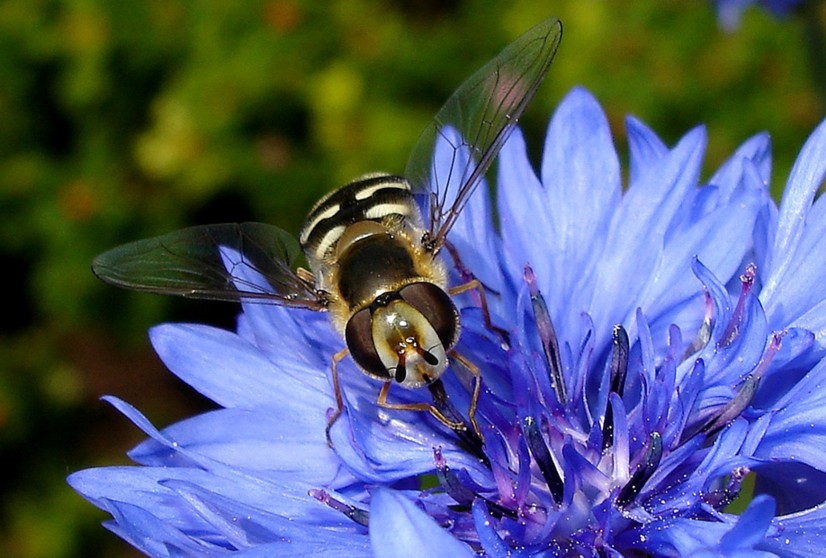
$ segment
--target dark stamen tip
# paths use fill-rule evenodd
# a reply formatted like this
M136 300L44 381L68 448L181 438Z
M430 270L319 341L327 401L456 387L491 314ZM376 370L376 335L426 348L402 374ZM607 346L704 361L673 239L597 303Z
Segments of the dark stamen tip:
M645 455L627 484L622 488L617 497L616 504L618 508L624 508L634 500L640 493L645 484L651 477L659 465L663 453L662 436L657 432L652 432L649 437Z
M436 475L439 482L449 496L460 505L470 507L475 500L479 499L485 502L492 516L497 518L506 517L513 519L518 517L517 512L485 497L467 486L473 483L465 471L455 472L448 465L439 447L434 449L434 459L436 466Z
M544 298L536 285L536 277L531 267L527 264L524 269L524 277L529 289L530 297L533 310L535 323L540 339L548 368L552 386L558 401L564 405L567 400L566 386L563 375L558 339Z
M747 408L756 392L759 385L759 380L754 374L750 374L745 380L736 394L722 409L714 418L709 420L706 424L700 431L710 436L715 434L721 430L733 421Z
M610 391L622 397L624 393L627 375L629 352L629 340L627 332L622 325L618 324L612 329L612 349L610 375ZM614 417L612 406L607 401L605 415L602 427L602 448L604 452L613 445L614 427L613 421Z
M623 326L619 324L612 329L612 350L613 348L611 363L611 391L623 397L628 367L629 351L629 340L627 332Z
M533 417L528 416L523 420L523 428L528 447L545 479L547 485L554 500L557 505L561 504L564 494L564 483L538 425Z
M607 403L606 410L602 427L602 449L603 453L613 446L614 436L614 416L613 407L609 399Z

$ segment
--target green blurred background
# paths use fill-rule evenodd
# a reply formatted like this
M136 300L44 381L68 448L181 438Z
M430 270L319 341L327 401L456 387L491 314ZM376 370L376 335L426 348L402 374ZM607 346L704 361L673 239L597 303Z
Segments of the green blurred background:
M123 292L96 282L88 267L95 254L118 244L193 224L242 220L273 222L295 233L308 207L324 192L370 170L402 171L409 148L440 105L470 72L535 23L555 14L565 23L564 39L548 80L522 121L538 150L550 111L571 87L580 83L596 94L607 112L623 154L625 114L638 115L671 144L694 125L705 122L709 131L708 174L750 135L766 129L772 134L775 155L774 192L779 193L799 147L824 114L822 43L823 8L811 3L805 13L778 22L757 8L748 10L738 31L722 31L709 1L453 1L287 0L220 2L169 0L6 0L0 3L0 263L8 296L0 320L0 448L7 474L2 477L0 556L25 557L134 556L128 546L99 526L105 516L70 490L63 480L69 472L91 466L129 462L123 453L143 436L98 397L113 393L135 404L160 426L207 408L208 404L165 371L148 346L146 328L168 319L205 321L232 327L235 307Z

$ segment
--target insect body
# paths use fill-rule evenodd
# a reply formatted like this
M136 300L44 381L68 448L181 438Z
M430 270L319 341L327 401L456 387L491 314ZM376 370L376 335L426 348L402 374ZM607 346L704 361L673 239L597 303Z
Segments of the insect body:
M320 201L310 214L300 237L301 244L315 273L316 287L331 294L329 308L333 321L344 337L351 355L365 372L381 380L394 380L406 388L420 387L439 377L446 368L446 351L453 347L458 336L458 312L446 292L447 276L443 262L424 249L420 241L424 231L419 209L406 180L402 177L378 174L366 176L332 193Z
M454 428L462 427L443 415L437 408L426 404L387 404L387 388L393 381L406 388L416 388L431 384L441 376L448 366L448 352L457 342L459 331L459 313L447 293L447 272L441 259L435 257L421 242L424 232L420 211L409 184L403 177L381 174L364 176L324 197L309 214L300 236L301 245L315 274L315 285L329 296L328 308L335 325L345 339L349 353L362 370L370 376L384 383L385 388L380 392L379 403L385 407L407 409L427 409L442 422ZM342 408L341 400L330 424L336 419ZM337 372L333 361L334 380L337 386Z
M349 353L364 373L383 383L377 403L385 408L426 410L452 429L464 429L464 423L445 416L436 406L425 403L388 403L388 390L394 382L407 389L435 385L453 357L476 376L468 416L476 432L475 410L480 390L479 369L453 349L460 332L459 313L450 295L477 287L484 306L484 293L477 280L449 289L446 265L437 254L447 243L448 233L547 72L561 38L561 23L553 18L534 27L477 72L454 93L421 136L410 157L404 177L385 174L366 175L324 197L310 212L300 235L300 243L278 227L256 223L229 224L194 227L121 246L97 257L92 270L104 281L124 288L207 299L268 303L330 312L332 321L348 346L333 357L332 375L337 407L327 426L327 434L344 407L338 380L337 363ZM432 163L436 149L449 157L445 166ZM302 250L308 261L311 273L296 265Z

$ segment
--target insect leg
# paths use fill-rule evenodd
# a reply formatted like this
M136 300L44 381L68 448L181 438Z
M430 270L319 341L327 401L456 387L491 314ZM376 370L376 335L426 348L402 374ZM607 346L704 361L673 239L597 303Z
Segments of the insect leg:
M468 411L468 418L474 430L481 439L482 434L475 417L479 397L481 389L481 373L479 368L469 360L461 354L454 350L451 350L449 355L463 365L474 377L474 386Z
M486 327L490 330L496 331L509 345L509 336L507 331L494 325L491 320L486 298L486 291L490 290L495 293L497 292L491 289L478 280L469 269L465 266L457 249L451 242L445 240L444 246L450 255L459 274L464 283L450 289L449 294L454 295L475 289L478 294Z
M466 282L475 279L473 274L463 263L456 247L449 241L445 239L444 245L451 257L454 263L454 265L463 281Z
M332 449L333 445L330 434L331 429L343 412L344 408L344 403L338 376L338 363L349 355L349 350L345 348L334 354L331 360L331 371L332 383L336 404L336 408L333 413L329 416L325 432L326 440L329 447Z
M446 426L454 430L465 430L466 426L463 422L450 420L438 409L434 405L427 403L393 403L387 402L387 396L392 382L385 382L382 386L376 403L381 407L393 410L403 410L426 411L430 412L434 417Z
M312 272L305 268L300 267L296 269L296 275L303 281L307 284L311 286L315 286L315 277Z
M453 287L448 290L449 294L454 296L472 290L476 290L479 296L480 304L482 311L485 325L489 330L497 332L505 342L509 344L509 333L504 329L497 326L492 323L488 306L484 287L480 281L474 278L460 285Z

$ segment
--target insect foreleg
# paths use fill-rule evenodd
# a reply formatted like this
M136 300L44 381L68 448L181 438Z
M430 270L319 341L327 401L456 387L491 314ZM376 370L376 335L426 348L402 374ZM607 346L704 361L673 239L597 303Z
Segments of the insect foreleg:
M329 447L332 448L333 444L331 438L331 429L343 412L344 408L344 403L338 376L338 363L349 355L349 350L345 348L334 354L331 360L331 371L332 385L336 404L336 408L329 417L325 431L326 440Z
M387 401L387 396L392 382L385 382L380 390L377 402L378 405L384 408L394 410L402 410L425 411L429 412L444 425L454 430L461 431L467 428L465 424L461 421L455 421L451 420L432 404L426 403L391 403Z
M461 354L452 349L448 355L456 360L469 371L474 378L474 385L468 412L468 418L474 430L481 439L482 434L475 417L479 397L481 390L481 373L479 368L469 360Z

